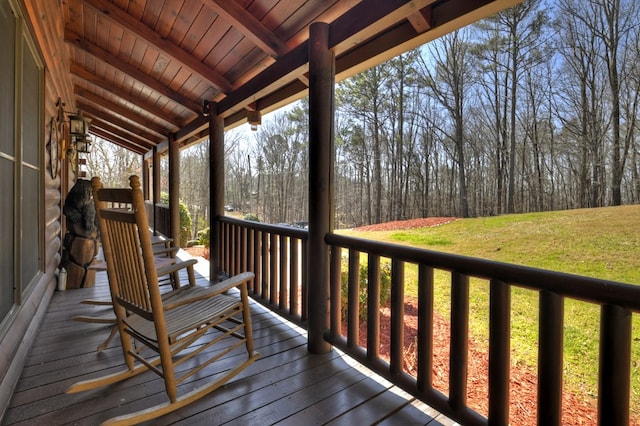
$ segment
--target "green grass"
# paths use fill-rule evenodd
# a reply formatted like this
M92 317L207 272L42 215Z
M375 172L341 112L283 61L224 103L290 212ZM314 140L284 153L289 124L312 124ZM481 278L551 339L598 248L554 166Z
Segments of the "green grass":
M495 217L462 219L438 227L393 231L339 231L344 235L406 245L592 277L640 285L640 205L499 216ZM568 299L565 304L564 349L565 353L564 370L566 391L597 396L597 373L599 322L599 306ZM513 287L512 292L512 363L537 368L538 314L538 292ZM470 296L470 329L475 340L486 343L488 339L488 282L472 278ZM640 315L633 314L632 372L632 409L637 415L640 411ZM435 308L440 313L448 317L450 298L449 273L440 270L436 273L435 294ZM416 267L406 267L407 296L417 294Z

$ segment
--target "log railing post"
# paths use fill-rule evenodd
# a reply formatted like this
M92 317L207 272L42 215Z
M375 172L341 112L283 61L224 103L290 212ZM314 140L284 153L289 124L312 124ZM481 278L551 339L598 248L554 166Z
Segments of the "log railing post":
M307 273L309 283L309 319L308 348L311 353L327 353L331 346L325 341L324 336L329 327L329 249L323 238L333 230L334 196L333 188L334 134L334 106L335 60L334 54L329 48L329 25L325 23L315 23L310 26L309 59L309 177L309 257L314 260L307 265L314 270Z

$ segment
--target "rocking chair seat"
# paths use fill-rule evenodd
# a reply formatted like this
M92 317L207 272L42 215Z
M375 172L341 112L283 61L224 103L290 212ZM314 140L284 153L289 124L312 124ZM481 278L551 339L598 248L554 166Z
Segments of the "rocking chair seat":
M226 295L220 295L216 297L199 301L179 306L169 311L165 312L165 316L167 335L171 344L175 343L180 335L203 324L202 318L205 314L210 317L215 318L223 318L230 315L228 311L237 309L237 299ZM157 343L158 339L156 335L155 325L153 321L150 321L138 315L131 315L124 320L129 328L129 332L135 337L143 337L149 340Z

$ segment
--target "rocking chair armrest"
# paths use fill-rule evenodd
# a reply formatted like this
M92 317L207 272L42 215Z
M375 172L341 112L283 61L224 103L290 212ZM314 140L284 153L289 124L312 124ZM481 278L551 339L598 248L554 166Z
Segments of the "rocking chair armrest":
M162 276L167 275L185 268L192 268L197 263L197 259L190 259L187 260L171 264L161 267L157 269L157 275Z
M173 292L174 297L170 296L166 299L163 307L165 311L173 309L182 305L192 303L201 300L210 298L225 293L229 290L236 287L246 286L247 282L254 278L254 273L250 272L244 272L227 279L210 287L203 287L199 286L183 289L179 289Z
M254 278L255 274L252 272L244 272L230 277L220 282L216 283L211 286L212 289L215 289L216 294L223 293L235 287L238 287Z
M173 240L172 238L168 238L152 237L152 246L161 245L163 245L168 248L172 244Z
M175 247L158 248L154 247L153 252L155 256L161 255L165 255L165 254L170 257L175 257L176 254L179 250L179 248Z

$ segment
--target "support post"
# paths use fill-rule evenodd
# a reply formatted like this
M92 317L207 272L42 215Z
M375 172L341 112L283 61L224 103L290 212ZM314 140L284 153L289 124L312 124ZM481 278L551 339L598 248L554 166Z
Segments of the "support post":
M152 152L152 171L151 175L152 183L152 209L153 221L154 235L157 235L158 224L157 205L160 201L160 156L156 146L154 146Z
M223 204L224 206L224 119L217 114L217 104L212 102L210 105L209 128L209 153L210 207L210 278L210 282L218 282L222 271L221 266L221 241L220 228L217 224L217 219L224 215Z
M178 143L175 139L175 135L171 134L168 141L169 151L169 200L171 237L175 247L180 247L180 204L179 175L180 155Z
M330 352L331 346L324 340L324 334L329 328L329 305L330 301L329 280L329 249L323 240L326 234L333 231L334 225L334 108L335 58L333 53L329 48L329 24L317 22L310 25L309 60L309 196L309 228L308 257L314 261L308 263L308 300L309 314L308 351L317 354Z

